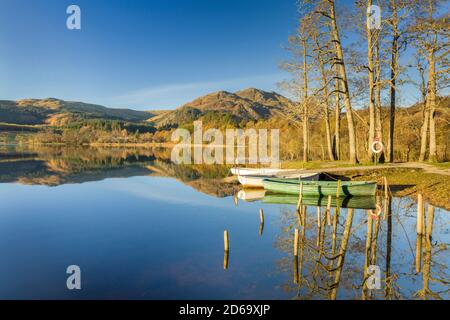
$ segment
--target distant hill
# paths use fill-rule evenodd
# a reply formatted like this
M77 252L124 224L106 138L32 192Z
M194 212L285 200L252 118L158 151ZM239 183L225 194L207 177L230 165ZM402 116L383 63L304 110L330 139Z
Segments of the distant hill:
M290 100L274 92L268 92L252 88L232 93L225 91L221 91L209 94L198 98L172 111L160 113L147 121L154 123L158 127L170 127L191 122L201 118L206 118L212 120L224 121L225 118L234 123L250 121L254 120L267 119L290 103Z
M147 120L156 115L151 113L142 111L137 111L129 109L119 109L109 108L99 105L78 102L66 101L53 98L45 99L25 99L16 101L0 100L0 122L24 125L38 125L45 124L59 126L64 125L77 120L98 119L119 120L133 122L139 122Z
M141 122L146 121L160 128L176 127L182 124L187 124L201 118L213 122L230 122L234 124L255 120L266 119L274 115L275 111L280 110L288 104L290 100L274 92L268 92L261 90L251 88L233 93L222 91L212 93L196 99L174 110L140 111L125 109L108 108L100 105L68 101L53 98L41 99L25 99L16 101L0 100L0 123L23 125L44 125L61 126L73 123L80 120L102 119L109 120L117 120L131 122Z

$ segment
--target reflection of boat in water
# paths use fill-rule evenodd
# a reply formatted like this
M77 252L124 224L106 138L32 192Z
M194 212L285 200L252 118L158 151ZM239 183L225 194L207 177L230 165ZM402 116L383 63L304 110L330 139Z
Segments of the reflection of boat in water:
M237 197L241 200L243 200L249 202L255 201L263 199L265 194L265 190L263 189L243 189L245 190L240 190L237 195Z
M287 169L265 168L231 168L230 170L233 175L246 176L260 176L273 177L279 175L289 174L294 173L301 171L302 170L296 169Z
M245 175L238 175L238 179L241 184L246 187L259 188L263 188L263 180L271 178L271 176ZM277 175L276 178L283 179L300 179L310 181L317 181L320 177L320 173L296 173L292 174L285 174Z
M376 182L342 181L302 181L298 179L271 179L273 178L263 180L263 185L266 190L275 193L281 193L298 195L300 190L300 182L303 186L302 196L317 196L321 195L326 196L330 195L335 197L339 192L339 196L371 196L375 195L377 188Z
M369 210L376 209L375 197L371 196L350 197L344 197L338 198L330 196L331 200L331 207L336 207L339 205L340 208L346 208L365 209ZM280 204L297 205L298 201L298 196L291 195L287 194L266 194L263 199L262 198L263 203L272 204ZM302 204L308 206L315 206L326 207L328 203L328 196L302 196Z

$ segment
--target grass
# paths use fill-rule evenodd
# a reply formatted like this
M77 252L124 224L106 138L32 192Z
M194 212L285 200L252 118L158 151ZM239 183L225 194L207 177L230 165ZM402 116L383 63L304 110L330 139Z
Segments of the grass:
M432 165L438 168L443 169L450 169L450 162L443 162L441 163L429 163Z
M352 164L344 161L313 161L307 162L292 160L294 161L282 161L282 168L291 169L311 169L334 168L357 167L374 166L374 163L370 162L364 162L356 164Z
M350 167L355 167L346 171L339 171L339 176L347 177L353 180L366 181L377 181L379 185L383 185L383 177L386 176L392 192L397 196L409 196L416 198L418 193L422 194L425 200L435 206L450 210L450 183L448 183L449 177L445 175L432 173L428 173L421 169L401 168L390 168L382 167L375 169L367 170L358 170L358 167L374 166L374 163L360 163L356 165L341 161L332 162L316 161L305 163L301 161L286 161L282 163L282 168L295 169L301 168L308 169L343 168ZM429 163L439 169L450 169L450 162L442 163Z
M381 169L366 171L351 170L351 171L340 173L339 174L350 178L353 180L368 180L377 181L381 186L383 183L383 177L386 176L392 193L396 196L409 196L416 198L418 193L421 193L426 201L435 206L449 210L450 210L450 200L448 196L450 193L450 185L448 182L448 176L431 173L427 173L420 169L394 168L389 169Z

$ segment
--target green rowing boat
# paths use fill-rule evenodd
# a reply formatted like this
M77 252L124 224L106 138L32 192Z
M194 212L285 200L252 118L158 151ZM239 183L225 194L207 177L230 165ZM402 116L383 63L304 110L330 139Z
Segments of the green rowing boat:
M338 206L341 208L349 208L371 210L376 209L375 197L371 196L365 196L353 197L350 196L346 197L342 197L338 198L334 197L330 197L330 207L334 208ZM266 194L263 199L262 198L263 203L271 204L275 204L298 205L298 195L280 194ZM302 198L302 204L306 206L326 207L328 204L328 197L322 196L306 196Z
M340 181L342 182L334 181L301 181L298 179L265 179L263 182L264 189L271 192L276 193L293 194L298 195L300 192L300 185L303 184L303 189L302 196L327 196L329 195L334 196L371 196L375 195L377 188L376 182L362 182Z

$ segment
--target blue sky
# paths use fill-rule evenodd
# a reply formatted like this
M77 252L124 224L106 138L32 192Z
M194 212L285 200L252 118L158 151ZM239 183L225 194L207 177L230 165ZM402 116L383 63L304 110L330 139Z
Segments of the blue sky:
M296 24L296 11L295 0L231 0L223 1L201 0L159 0L137 1L97 0L42 0L33 2L22 0L0 0L0 99L39 98L49 97L98 103L115 107L127 107L140 109L176 107L191 100L197 96L222 89L232 91L250 87L256 87L267 90L275 90L277 82L288 76L277 66L288 54L281 46L286 45L288 35L294 32ZM66 9L72 3L81 7L82 30L68 30L66 26Z
M278 90L277 84L291 76L278 68L281 62L289 58L289 54L284 48L287 44L288 36L293 34L297 26L298 12L295 0L149 0L145 1L103 0L0 0L0 99L42 98L51 97L102 104L111 107L124 107L143 110L175 108L201 95L220 90L235 91L249 87L254 87L266 90ZM71 3L81 7L82 30L68 30L66 26L67 15L66 10ZM399 98L400 105L407 105L417 101L420 92L409 84L401 87ZM338 14L355 7L353 0L339 0L338 5ZM355 48L352 31L341 34L345 46ZM401 64L406 65L413 55L402 53ZM359 43L361 52L365 52L365 43ZM354 107L360 107L355 100Z

